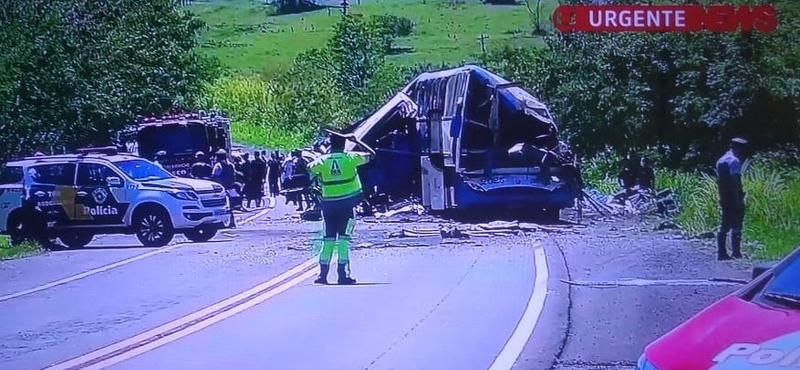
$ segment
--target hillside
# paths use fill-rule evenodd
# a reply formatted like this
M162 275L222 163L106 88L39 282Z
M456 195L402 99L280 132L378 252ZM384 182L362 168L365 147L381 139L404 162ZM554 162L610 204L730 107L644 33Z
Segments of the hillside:
M539 45L540 39L530 36L532 17L525 5L486 5L478 1L453 2L449 1L363 0L360 5L355 0L351 8L352 13L370 15L388 14L411 19L415 24L415 30L411 36L399 38L397 45L413 47L414 52L391 56L389 61L401 64L455 62L474 59L474 55L481 52L480 35L484 33L487 48L494 48L504 44L525 45ZM298 14L284 15L271 15L272 9L259 2L248 0L197 2L189 8L197 14L208 24L209 28L204 34L203 52L218 57L223 64L235 73L261 73L269 75L286 68L299 53L308 49L322 46L332 36L333 26L339 18L340 9L326 9ZM548 22L556 1L548 0L542 2L542 22ZM535 8L536 1L532 1L531 6Z

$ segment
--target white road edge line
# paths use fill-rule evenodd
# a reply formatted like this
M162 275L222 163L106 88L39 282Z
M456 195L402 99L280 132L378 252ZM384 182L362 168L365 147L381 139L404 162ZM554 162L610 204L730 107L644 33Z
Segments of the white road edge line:
M65 362L48 367L42 370L66 370L99 358L154 337L201 318L220 309L235 303L272 287L284 280L314 265L318 261L315 257L268 281L230 298L224 300L213 305L138 335ZM102 369L161 346L220 321L266 300L294 286L316 274L316 269L311 269L277 288L220 314L191 326L181 331L158 339L145 345L81 369L85 370L94 369Z
M184 242L153 251L142 254L126 259L90 270L65 278L48 283L15 293L2 296L0 296L0 302L27 295L51 288L56 286L61 285L77 280L118 267L143 259L148 257L175 249L185 245Z
M549 277L544 249L540 247L536 249L534 254L535 264L535 279L534 288L530 298L526 309L515 330L500 353L488 370L509 370L514 365L534 330L540 316L543 310L546 296L548 289L548 281Z

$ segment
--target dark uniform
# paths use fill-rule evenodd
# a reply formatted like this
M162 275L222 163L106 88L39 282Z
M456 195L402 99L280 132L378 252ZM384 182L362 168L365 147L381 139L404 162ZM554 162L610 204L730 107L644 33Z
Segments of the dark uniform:
M721 213L721 225L717 234L718 254L718 260L725 260L730 259L726 246L727 236L730 231L732 257L741 259L741 234L745 212L744 195L741 178L741 165L747 141L741 138L734 138L731 142L731 147L716 163L717 180Z
M358 166L368 163L372 158L372 154L358 153L344 153L345 138L337 135L333 135L331 153L321 156L308 165L309 173L320 181L322 193L321 209L324 222L324 231L322 249L319 259L321 273L315 283L322 284L327 284L327 277L334 248L336 247L338 254L338 283L346 285L355 284L356 280L349 276L349 243L355 220L354 207L358 205L363 198L361 182L357 170Z
M639 166L637 170L636 181L636 185L643 188L651 189L655 190L655 176L654 169L650 165L648 160L646 157L642 157Z
M195 154L196 161L191 167L191 174L192 178L209 180L212 176L213 168L207 161L204 153L201 151Z

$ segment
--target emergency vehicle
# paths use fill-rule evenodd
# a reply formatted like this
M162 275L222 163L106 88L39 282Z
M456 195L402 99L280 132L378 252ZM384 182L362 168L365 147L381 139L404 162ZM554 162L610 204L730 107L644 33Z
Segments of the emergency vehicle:
M179 177L190 177L190 168L196 161L195 154L200 151L206 153L206 159L210 164L216 151L223 148L227 153L231 153L232 145L229 119L217 112L210 112L200 111L196 113L145 118L119 133L117 139L117 145L128 152L150 160L155 160L156 154L162 151L166 153L159 163L168 171Z
M168 244L176 233L182 233L190 240L198 242L208 241L215 236L218 230L226 228L232 216L226 193L220 185L210 181L179 178L166 171L156 164L143 158L127 154L119 154L114 147L83 149L74 154L26 157L8 162L0 168L0 234L10 235L13 242L25 236L20 234L27 219L22 200L28 199L46 219L48 233L70 248L80 248L90 243L97 234L134 234L145 247L160 247Z
M744 286L713 304L653 342L646 347L636 366L636 370L734 370L795 369L800 368L800 282L800 247L780 261L758 265L753 270L753 280Z

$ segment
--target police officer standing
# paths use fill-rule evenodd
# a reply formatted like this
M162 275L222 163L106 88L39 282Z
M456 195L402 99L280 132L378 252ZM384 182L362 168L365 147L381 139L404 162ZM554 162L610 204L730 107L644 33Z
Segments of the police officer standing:
M211 178L213 171L213 167L209 164L207 160L204 152L198 151L195 155L196 162L191 166L191 174L193 178L199 179L203 179L207 180Z
M747 142L744 138L737 138L732 139L729 150L717 161L716 166L718 188L721 211L721 225L717 234L718 260L727 260L731 259L726 247L727 236L730 231L732 258L741 258L741 234L745 211L744 198L745 194L743 189L741 177L742 164L745 158Z
M349 243L355 220L354 207L360 203L363 198L362 185L357 170L358 166L368 163L373 157L375 153L371 148L356 139L354 140L370 153L344 152L346 140L353 135L343 136L330 130L331 136L331 152L321 156L308 165L308 170L311 176L317 178L320 182L322 194L321 208L324 226L323 244L319 259L320 267L320 274L314 283L321 284L327 284L327 278L334 247L338 250L338 285L354 285L357 281L349 276Z

